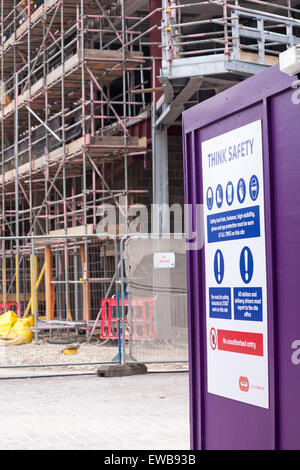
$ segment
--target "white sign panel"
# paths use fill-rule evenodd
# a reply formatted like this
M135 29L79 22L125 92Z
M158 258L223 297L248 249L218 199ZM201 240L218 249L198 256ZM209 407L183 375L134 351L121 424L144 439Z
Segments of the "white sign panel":
M208 383L208 392L217 395L265 408L269 407L267 323L266 253L265 240L264 189L261 120L252 123L202 143L202 158L205 216L205 259Z
M171 253L167 252L168 253L154 253L154 268L157 268L161 269L166 268L170 269L175 267L175 253Z

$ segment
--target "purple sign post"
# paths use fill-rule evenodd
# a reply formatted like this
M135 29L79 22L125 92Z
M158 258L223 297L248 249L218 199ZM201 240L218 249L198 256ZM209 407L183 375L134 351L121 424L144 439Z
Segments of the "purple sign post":
M186 201L194 210L186 212L191 219L195 216L198 205L202 205L204 240L203 247L189 250L187 254L188 265L191 425L191 445L193 449L300 449L300 408L298 401L300 393L300 250L298 246L300 241L300 153L300 92L297 88L296 77L288 77L274 67L186 111L183 116ZM194 220L187 220L188 226L194 226Z

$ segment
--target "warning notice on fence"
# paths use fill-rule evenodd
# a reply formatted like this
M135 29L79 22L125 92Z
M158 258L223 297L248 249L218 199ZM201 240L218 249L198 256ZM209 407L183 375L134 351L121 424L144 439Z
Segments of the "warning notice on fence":
M265 408L269 408L268 357L268 341L266 263L263 158L261 121L256 121L247 125L218 136L202 143L203 194L205 223L205 272L206 294L207 356L207 384L209 393Z

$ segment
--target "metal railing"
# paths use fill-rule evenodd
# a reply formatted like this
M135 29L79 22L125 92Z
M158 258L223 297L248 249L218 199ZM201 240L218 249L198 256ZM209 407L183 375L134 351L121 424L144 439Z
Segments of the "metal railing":
M226 60L247 60L243 53L252 53L257 54L256 62L263 65L268 64L267 55L277 57L282 50L300 42L300 21L295 17L299 15L300 11L290 7L288 0L286 6L264 1L250 0L253 5L253 9L244 7L242 2L226 0L210 0L198 2L185 2L174 0L163 0L162 46L164 63L170 68L172 60L196 56L224 54Z

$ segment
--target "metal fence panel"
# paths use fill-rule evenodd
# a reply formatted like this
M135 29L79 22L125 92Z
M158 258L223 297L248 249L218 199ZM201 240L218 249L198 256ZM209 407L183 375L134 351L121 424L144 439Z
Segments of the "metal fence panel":
M23 243L19 258L19 266L16 265L15 244L11 243L11 255L1 259L2 271L0 317L5 311L12 310L22 319L26 317L34 317L34 325L32 329L34 335L32 341L27 344L17 344L4 338L0 339L0 376L5 375L5 369L18 369L18 376L22 368L26 376L28 368L44 368L60 367L68 371L81 368L95 370L97 364L120 361L119 348L119 335L116 337L103 334L107 324L102 305L105 298L116 298L116 283L118 276L118 245L116 240L100 240L96 237L86 237L59 239L53 239L49 236L48 240L34 237L29 241Z
M0 316L9 309L14 311L20 319L31 316L34 320L32 341L27 344L17 344L0 338L0 376L5 375L6 369L20 369L27 375L28 369L39 368L47 369L60 367L66 371L83 368L95 371L97 364L135 361L161 364L176 363L185 369L188 360L185 247L184 236L161 237L142 235L128 235L120 242L116 239L100 239L96 236L47 236L18 237L21 243L18 266L14 239L9 240L11 249L1 261L2 274Z
M121 265L124 261L122 281L122 311L123 329L125 333L122 338L125 362L137 361L147 363L188 363L187 303L185 240L184 235L160 236L143 234L141 235L130 235L123 240L124 248L121 249Z

